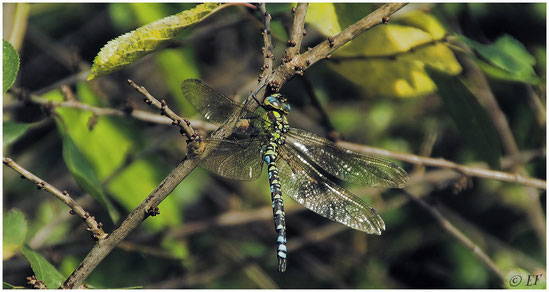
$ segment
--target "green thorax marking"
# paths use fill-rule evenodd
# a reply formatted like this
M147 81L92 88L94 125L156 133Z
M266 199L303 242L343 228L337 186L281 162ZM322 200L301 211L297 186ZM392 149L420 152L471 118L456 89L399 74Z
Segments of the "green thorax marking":
M269 141L280 145L284 144L285 138L283 134L289 130L289 126L287 118L287 115L291 109L286 99L283 95L277 93L267 97L263 102L263 106L267 111L262 115L263 127L264 131L268 134Z

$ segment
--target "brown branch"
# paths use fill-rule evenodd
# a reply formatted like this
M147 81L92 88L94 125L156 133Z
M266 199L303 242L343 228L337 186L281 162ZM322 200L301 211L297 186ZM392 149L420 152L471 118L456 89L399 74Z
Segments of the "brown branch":
M434 167L449 168L465 175L485 178L508 182L512 182L541 189L546 189L546 181L521 175L517 173L508 173L484 168L461 165L444 159L436 158L424 157L406 153L396 152L364 145L360 145L347 142L339 142L338 144L348 149L367 154L370 154L387 157L411 163Z
M154 210L175 188L198 164L198 159L184 159L159 185L143 202L132 211L119 227L114 230L107 238L97 243L80 264L64 283L63 288L67 289L80 288L83 282L96 267L112 250L123 239L149 216L150 210Z
M287 42L288 47L286 51L286 60L291 60L292 58L300 53L301 44L306 31L304 29L306 15L308 7L308 3L299 3L295 9L294 15L294 19L289 38L288 43Z
M33 103L45 106L61 107L78 109L90 112L97 116L109 116L130 117L145 122L164 125L173 125L173 120L167 117L141 110L131 108L123 109L117 109L105 107L97 107L74 100L60 101L56 101L48 100L36 95L31 94L28 99ZM197 128L201 128L207 131L212 131L218 128L210 123L199 120L191 120L190 122ZM24 90L19 88L11 88L10 91L18 95L25 95ZM5 105L3 109L7 109Z
M348 42L359 36L359 35L377 25L387 22L388 17L407 4L405 3L387 3L365 17L350 26L335 36L329 38L308 51L294 58L290 61L278 67L275 71L271 81L280 86L297 74L302 74L302 72L315 63L326 58L334 51Z
M189 140L193 139L197 135L194 129L190 126L190 122L186 119L182 118L174 112L169 108L164 100L159 101L153 96L143 87L138 85L133 81L129 79L128 83L139 92L145 96L144 102L160 110L161 112L160 114L167 117L172 121L172 125L180 126L180 133L186 136Z
M425 210L433 216L437 220L441 227L464 245L471 250L474 255L499 279L501 287L503 284L505 280L505 277L503 273L499 268L486 254L480 247L473 242L465 235L460 231L441 214L435 207L431 206L421 199L406 191L405 189L401 191L406 194L410 200L414 202Z
M60 200L70 208L71 208L71 214L75 214L85 221L88 227L87 229L92 235L94 239L98 240L99 243L103 241L109 235L102 230L102 223L98 223L93 216L92 216L73 200L67 191L61 191L22 167L9 158L5 157L3 159L3 163L22 175L24 177L37 185L38 189L42 189L52 194Z
M266 10L265 3L261 3L257 5L257 7L261 14L263 18L263 28L261 29L261 33L263 37L264 45L262 50L264 61L264 63L261 69L265 72L259 76L259 83L266 83L273 71L273 64L274 56L272 50L273 48L272 43L270 26L271 16Z

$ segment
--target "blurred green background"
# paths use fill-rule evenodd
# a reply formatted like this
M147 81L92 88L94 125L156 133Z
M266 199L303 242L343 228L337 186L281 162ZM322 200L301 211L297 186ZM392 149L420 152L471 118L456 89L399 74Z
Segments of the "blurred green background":
M150 287L154 288L501 288L497 278L465 247L445 231L429 214L397 191L344 185L379 211L388 228L381 236L368 235L332 222L286 199L289 252L288 272L277 273L270 195L265 172L258 181L244 182L226 180L196 168L160 206L160 215L149 218L110 254L85 282L92 288ZM546 4L447 4L410 4L393 16L389 25L377 27L306 71L304 77L295 78L280 89L292 103L291 125L325 135L342 137L345 141L431 157L440 157L463 165L488 162L453 121L423 66L428 64L450 75L463 77L473 93L493 93L507 120L520 151L527 159L524 165L530 177L546 178L546 92ZM63 100L59 85L68 85L78 101L100 107L123 108L128 100L138 109L152 111L125 81L130 78L170 106L177 113L192 120L202 119L180 93L180 82L187 78L198 78L230 96L242 97L255 87L262 62L260 20L249 7L235 6L225 8L161 46L159 50L113 74L85 82L94 58L107 41L143 25L196 6L190 3L14 4L4 4L4 38L14 45L22 59L14 87L50 100ZM22 136L2 149L5 155L61 190L66 190L110 231L138 205L185 156L185 140L174 127L151 124L125 117L94 117L90 112L60 107L51 112L36 104L21 102L11 90L3 98L3 120L31 125ZM465 178L450 170L421 167L399 162L414 178L407 190L433 204L458 228L485 251L503 272L524 270L529 274L545 274L546 256L545 233L535 228L531 209L538 205L546 212L546 190L536 190L533 202L525 186L478 178ZM67 207L7 167L3 167L3 214L15 208L23 212L28 228L24 242L45 257L67 278L94 245L80 219L70 215ZM453 46L446 36L457 34L482 44L493 44L503 35L511 36L533 60L527 79L508 72L479 70L469 56ZM312 47L380 6L375 4L320 4L310 6L303 48ZM273 16L272 25L275 65L279 65L287 42L287 30L293 18L290 4L267 4L267 9ZM64 135L68 135L100 184L97 189L87 189L63 160ZM4 282L25 287L25 278L34 272L20 251L8 257L4 251L3 272ZM88 192L104 192L112 206L100 205ZM488 86L477 92L475 73L486 79ZM504 152L502 170L513 173ZM310 89L326 115L317 110ZM97 121L90 131L89 122Z

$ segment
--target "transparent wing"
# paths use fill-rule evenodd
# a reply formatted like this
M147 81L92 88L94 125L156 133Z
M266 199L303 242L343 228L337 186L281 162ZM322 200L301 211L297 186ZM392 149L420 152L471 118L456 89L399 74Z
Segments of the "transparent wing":
M243 108L242 104L237 103L229 98L225 95L209 87L200 80L196 79L187 79L182 82L181 87L182 92L185 97L206 119L215 124L220 125L230 117L232 113L238 110L242 110L244 114L247 118L254 118L256 115Z
M255 180L260 176L263 165L263 161L261 157L261 153L262 139L244 139L236 141L215 139L201 139L207 149L211 147L215 149L202 157L199 165L204 168L226 178L240 180Z
M281 147L279 153L278 165L282 193L289 196L307 208L327 218L358 230L373 234L381 234L381 230L385 230L385 224L375 210L359 198L336 184L311 166L301 154L285 147Z
M294 148L301 154L335 177L356 184L377 187L383 187L402 188L408 183L408 175L402 168L392 162L375 157L361 154L341 147L313 133L299 129L291 128L286 137L286 144Z

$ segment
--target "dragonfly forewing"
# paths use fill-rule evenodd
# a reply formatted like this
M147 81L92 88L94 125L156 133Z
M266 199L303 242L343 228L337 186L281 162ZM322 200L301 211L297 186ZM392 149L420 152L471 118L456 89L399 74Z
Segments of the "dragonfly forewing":
M299 129L291 128L287 134L286 141L288 147L292 147L308 159L313 162L332 175L342 180L356 184L377 187L403 188L407 183L408 179L407 173L400 167L394 163L383 159L358 153L341 147L313 133Z

